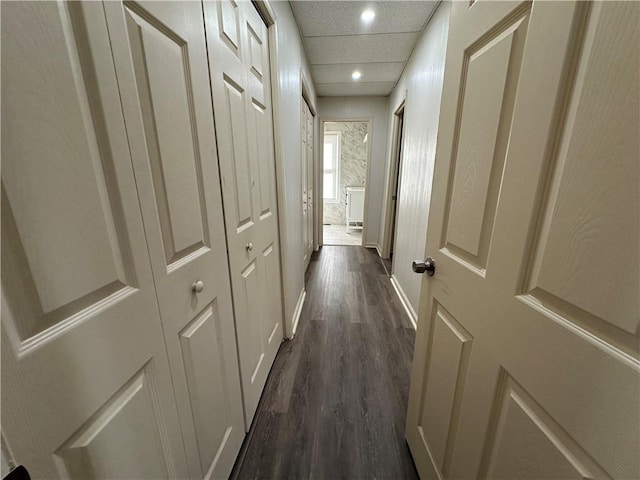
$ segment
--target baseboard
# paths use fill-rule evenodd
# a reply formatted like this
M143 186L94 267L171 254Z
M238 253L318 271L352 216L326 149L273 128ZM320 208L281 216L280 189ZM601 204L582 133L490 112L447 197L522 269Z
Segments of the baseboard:
M380 245L378 244L376 244L375 247L377 252L380 257L380 258L384 258L383 257Z
M298 300L296 307L294 311L293 320L292 325L293 325L291 333L289 339L292 339L294 337L300 318L302 309L306 296L306 291L307 290L303 289Z
M399 298L405 309L415 330L417 327L417 314L411 305L405 293L393 274L390 278L392 284Z
M379 252L378 253L380 252L379 245L376 243L369 242L364 245L365 248L374 249L375 249Z

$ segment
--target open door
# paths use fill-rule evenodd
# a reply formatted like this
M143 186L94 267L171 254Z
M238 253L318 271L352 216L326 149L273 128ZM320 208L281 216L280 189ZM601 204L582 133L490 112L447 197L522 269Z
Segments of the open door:
M640 478L640 369L638 345L640 270L639 142L640 120L640 4L632 2L475 2L453 3L426 252L435 260L435 276L424 276L411 385L406 435L421 478Z

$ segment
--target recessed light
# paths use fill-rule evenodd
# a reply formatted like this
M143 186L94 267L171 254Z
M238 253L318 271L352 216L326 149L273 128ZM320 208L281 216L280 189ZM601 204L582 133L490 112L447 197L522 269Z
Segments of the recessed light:
M361 72L357 71L354 71L352 74L352 79L357 80L361 78Z
M361 21L365 23L369 23L372 22L375 17L375 13L372 9L368 9L364 11L363 11L361 15Z

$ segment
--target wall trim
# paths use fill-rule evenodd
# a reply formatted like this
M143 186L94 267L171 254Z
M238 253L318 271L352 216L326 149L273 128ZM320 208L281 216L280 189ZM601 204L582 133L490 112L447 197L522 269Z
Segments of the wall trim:
M400 182L401 166L402 159L399 159L402 148L403 139L400 138L401 131L399 121L400 114L404 115L408 91L406 89L404 94L393 109L392 117L391 143L389 155L387 161L385 177L386 181L384 186L382 215L381 222L381 242L382 258L389 258L392 246L390 236L391 238L392 189L394 181L397 178ZM405 131L405 123L403 120L402 131ZM397 223L397 206L395 222Z
M265 22L268 28L269 27L276 23L277 19L275 12L270 4L270 0L253 0L252 2Z
M417 314L411 305L404 291L400 285L395 275L391 275L390 279L393 286L413 326L414 330L417 329Z
M292 320L292 327L291 334L287 339L291 339L294 337L300 318L303 306L306 296L306 290L303 288L300 295L295 309Z
M313 196L312 201L314 206L313 210L312 227L312 251L318 250L318 223L317 218L318 214L317 207L318 203L317 180L322 173L317 170L317 142L316 127L318 116L317 106L313 99L309 85L314 85L308 79L302 67L300 69L300 76L301 94L302 98L307 104L311 112L312 116L313 153L312 164L313 177L312 182Z
M280 82L278 66L278 23L276 14L269 0L252 0L253 4L267 25L270 72L272 119L274 147L274 157L276 192L276 209L278 216L278 249L280 256L279 264L281 276L281 302L283 326L283 338L289 338L293 336L291 326L286 317L287 305L287 295L289 280L286 275L289 259L282 241L287 238L287 224L285 220L286 214L284 205L286 204L285 191L284 156L282 146L282 133L280 127Z
M380 246L379 244L375 244L375 248L378 254L381 258L383 258Z

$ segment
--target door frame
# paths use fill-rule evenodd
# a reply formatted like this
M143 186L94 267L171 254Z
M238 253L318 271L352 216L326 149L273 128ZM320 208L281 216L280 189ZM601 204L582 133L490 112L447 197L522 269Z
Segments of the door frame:
M318 114L317 113L317 107L314 102L309 85L313 85L307 78L302 68L300 68L301 107L304 100L310 110L313 119L312 124L313 145L312 148L313 153L312 164L313 179L312 183L313 189L313 219L312 223L313 227L312 237L313 251L317 250L319 245L318 238L319 238L317 226L317 210L318 200L316 185L318 176L317 163L317 139L316 130Z
M320 117L319 124L319 134L324 140L325 123L338 122L342 123L357 122L365 122L368 124L367 133L367 158L365 180L364 210L363 214L362 247L367 247L368 219L370 177L371 151L374 117L368 117L343 118L337 117ZM314 189L319 200L316 204L317 219L316 228L318 231L318 247L323 246L323 217L324 213L323 196L323 184L319 179L324 177L316 175L314 179ZM318 138L318 155L315 157L322 160L317 161L318 168L322 168L324 160L324 141L320 142Z
M389 258L392 246L391 241L392 234L391 227L392 190L396 177L400 182L400 176L402 159L398 157L402 151L402 146L405 136L400 134L405 131L406 105L407 91L405 91L393 110L392 139L389 158L387 163L386 182L383 203L384 206L382 224L383 228L383 235L381 253L382 258ZM396 201L396 209L395 222L397 223L397 198ZM400 122L400 114L403 115L402 125Z
M283 339L292 339L296 328L286 317L286 304L285 297L290 281L286 275L288 263L296 261L289 258L286 250L283 246L283 239L287 238L287 226L283 219L285 202L285 180L283 142L283 138L280 125L280 119L282 115L280 109L280 99L278 61L278 18L269 0L252 0L252 3L266 24L268 33L268 44L271 84L272 117L274 141L274 154L276 189L276 198L278 217L278 230L279 238L281 285L282 293L281 297L282 313Z

